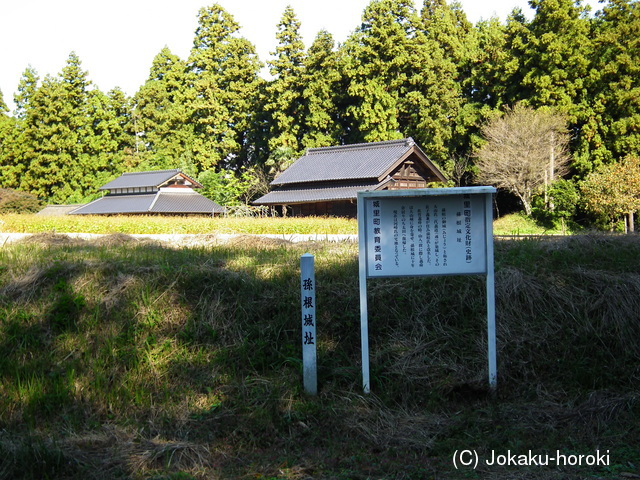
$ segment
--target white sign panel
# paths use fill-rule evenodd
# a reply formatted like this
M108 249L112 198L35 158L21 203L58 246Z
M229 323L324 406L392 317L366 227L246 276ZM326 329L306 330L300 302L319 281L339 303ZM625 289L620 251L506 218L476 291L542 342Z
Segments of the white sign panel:
M363 197L366 222L366 234L365 241L367 276L372 277L463 274L477 274L486 273L485 194L466 193L457 195L383 196Z
M366 192L358 192L358 212L362 359L363 387L366 394L370 391L367 283L368 278L381 277L470 274L486 274L488 362L489 382L491 388L496 389L497 378L495 320L495 303L492 213L492 198L496 190L492 187L463 187L456 188Z

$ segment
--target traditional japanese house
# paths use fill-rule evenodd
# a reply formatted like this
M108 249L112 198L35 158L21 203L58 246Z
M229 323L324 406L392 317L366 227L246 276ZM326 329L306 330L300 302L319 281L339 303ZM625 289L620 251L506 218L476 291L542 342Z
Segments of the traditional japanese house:
M178 169L153 171L126 173L101 187L100 190L106 192L106 195L74 210L69 214L103 215L128 214L191 215L216 215L224 213L224 208L211 200L198 193L195 188L203 188L201 184Z
M291 215L300 216L322 215L355 217L357 212L357 192L368 190L390 190L424 188L434 182L446 182L445 177L416 144L411 137L401 140L308 149L306 153L271 183L272 191L255 201L254 204L275 207L281 211Z

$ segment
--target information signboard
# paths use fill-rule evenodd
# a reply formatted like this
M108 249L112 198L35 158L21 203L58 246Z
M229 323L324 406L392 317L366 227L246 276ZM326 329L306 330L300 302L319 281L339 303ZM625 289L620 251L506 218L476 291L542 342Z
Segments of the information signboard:
M485 199L484 194L461 194L406 196L363 196L366 212L366 264L368 277L406 276L486 273L485 243L486 239L485 222Z
M495 187L463 187L458 188L424 189L369 192L358 192L361 323L363 374L363 384L365 392L369 391L367 278L386 277L437 275L483 274L487 276L487 309L489 340L489 382L493 389L496 384L495 339L495 300L493 270L493 261L492 201Z

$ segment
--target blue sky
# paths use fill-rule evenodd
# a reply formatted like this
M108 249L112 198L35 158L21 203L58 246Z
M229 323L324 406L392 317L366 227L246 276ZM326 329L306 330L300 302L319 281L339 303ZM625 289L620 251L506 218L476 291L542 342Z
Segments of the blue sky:
M70 52L75 51L91 81L105 92L117 86L132 96L146 80L153 57L165 46L185 60L188 55L197 25L197 13L200 8L215 3L204 0L113 0L106 2L79 0L6 0L0 7L0 85L5 102L12 108L13 96L23 72L30 64L42 78L47 74L56 75L63 69ZM362 12L370 0L325 0L321 2L308 0L217 0L244 28L241 33L255 45L262 61L266 61L276 45L276 26L286 6L292 5L301 24L301 34L308 47L320 29L327 29L337 41L342 42L358 26ZM515 6L530 12L527 0L461 0L463 8L471 22L496 15L503 21ZM597 8L597 0L588 0L587 3ZM419 8L423 0L415 0Z

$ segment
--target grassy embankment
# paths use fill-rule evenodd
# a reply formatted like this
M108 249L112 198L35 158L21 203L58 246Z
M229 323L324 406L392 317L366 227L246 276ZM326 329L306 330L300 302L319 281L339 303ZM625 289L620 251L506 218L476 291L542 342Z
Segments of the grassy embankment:
M640 243L637 237L585 236L538 240L496 242L496 284L500 388L494 398L487 392L484 287L481 276L370 281L372 395L361 394L357 247L353 244L303 244L242 238L222 246L176 249L116 235L89 242L46 233L0 249L0 478L261 478L265 479L592 478L639 474L640 293ZM298 267L300 255L308 251L316 256L318 320L319 397L306 397L301 386ZM609 466L489 467L456 471L451 464L454 451L475 448L482 459L494 452L588 454L608 450Z

